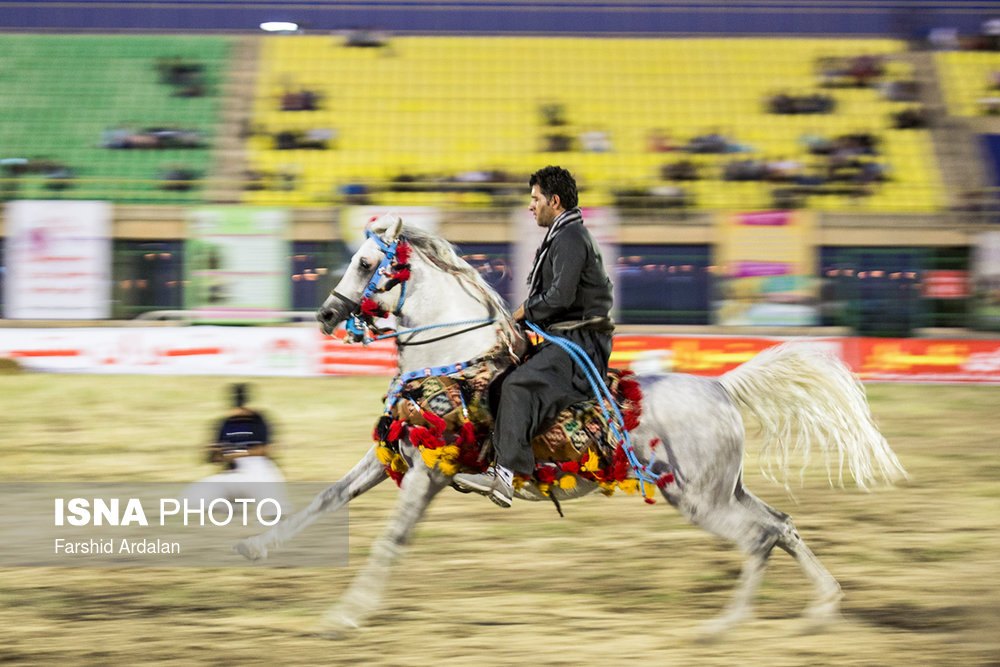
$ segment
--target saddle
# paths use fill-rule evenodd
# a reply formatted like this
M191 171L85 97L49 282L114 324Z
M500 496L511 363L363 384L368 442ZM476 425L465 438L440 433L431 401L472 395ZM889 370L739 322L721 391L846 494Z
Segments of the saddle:
M490 408L490 391L501 370L490 364L479 364L454 375L430 376L411 380L402 387L390 411L377 421L373 436L378 445L378 456L398 485L408 466L397 448L405 429L411 443L418 447L426 464L450 475L460 472L482 472L489 464L486 449L493 424L493 413ZM603 411L595 398L567 407L531 441L537 467L531 477L515 476L515 487L519 488L531 480L543 494L548 495L553 483L564 489L574 488L577 476L594 481L609 495L618 487L632 493L637 487L635 480L629 478L629 465L621 444L612 434L604 412L613 413L609 404ZM607 377L607 385L623 417L625 430L637 427L641 411L641 391L631 372L611 369Z

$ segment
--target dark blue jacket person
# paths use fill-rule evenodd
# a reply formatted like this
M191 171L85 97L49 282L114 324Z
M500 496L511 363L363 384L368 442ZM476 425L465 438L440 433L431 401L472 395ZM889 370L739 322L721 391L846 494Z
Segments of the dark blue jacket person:
M571 174L561 167L548 166L530 176L531 200L529 208L539 226L548 230L537 251L529 278L529 296L513 313L514 320L532 322L546 332L572 340L584 350L602 375L606 373L611 350L613 326L609 317L613 302L613 286L605 271L598 246L584 224L578 204L577 186ZM514 473L530 475L535 471L531 439L564 408L591 397L592 393L584 372L563 349L544 341L503 382L493 438L495 462L486 472L477 475L459 474L453 479L459 487L485 494L498 505L509 508L513 494L512 479Z

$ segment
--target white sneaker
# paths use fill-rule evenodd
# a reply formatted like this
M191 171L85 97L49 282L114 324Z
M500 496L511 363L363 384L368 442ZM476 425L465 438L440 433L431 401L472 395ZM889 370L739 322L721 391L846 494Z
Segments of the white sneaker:
M454 475L453 481L461 490L474 491L487 496L493 502L500 507L507 508L511 507L513 495L512 475L508 472L507 476L495 466L491 466L482 473L477 474L461 473Z

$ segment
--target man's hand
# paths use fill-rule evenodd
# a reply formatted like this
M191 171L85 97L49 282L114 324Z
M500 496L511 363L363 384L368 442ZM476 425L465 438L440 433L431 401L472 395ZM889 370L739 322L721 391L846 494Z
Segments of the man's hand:
M525 311L523 303L515 310L512 316L515 322L523 322L525 319Z

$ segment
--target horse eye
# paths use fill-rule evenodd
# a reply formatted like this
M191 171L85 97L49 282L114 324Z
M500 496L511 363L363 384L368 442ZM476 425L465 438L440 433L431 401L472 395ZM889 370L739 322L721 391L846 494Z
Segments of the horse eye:
M359 261L359 265L362 269L366 271L371 269L371 264L365 259L360 259Z

